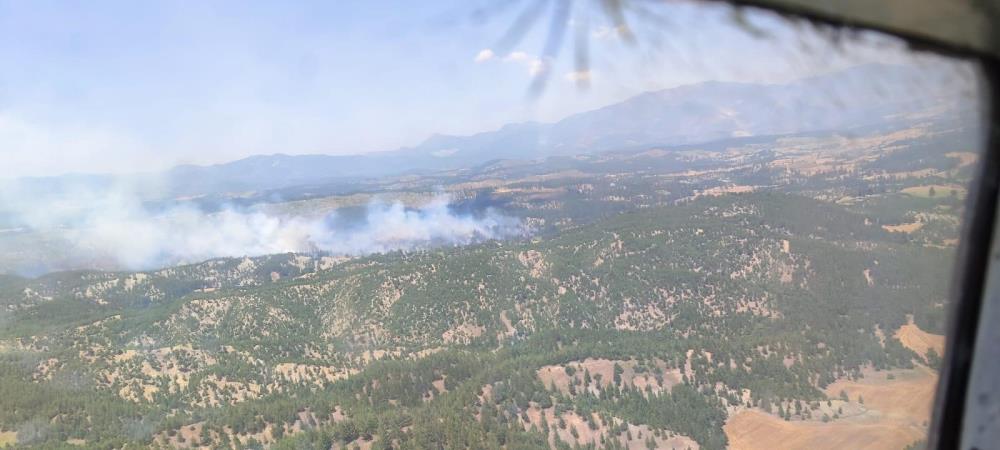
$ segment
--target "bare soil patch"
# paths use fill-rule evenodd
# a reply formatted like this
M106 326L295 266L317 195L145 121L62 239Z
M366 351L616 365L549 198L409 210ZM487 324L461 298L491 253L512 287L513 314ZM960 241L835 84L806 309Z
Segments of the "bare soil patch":
M885 371L864 370L861 380L840 379L824 390L831 399L838 399L842 390L848 395L849 402L834 401L845 413L843 417L826 422L819 420L796 420L788 421L756 409L742 409L731 415L724 428L732 449L767 450L780 449L873 449L902 448L925 437L938 375L924 365L913 369Z
M916 325L911 320L908 324L901 326L894 335L903 345L925 358L928 351L933 348L939 355L943 355L945 342L945 336L928 333L922 330Z
M826 423L811 421L786 421L773 415L754 410L743 410L729 419L724 428L729 440L730 448L736 450L808 449L899 449L921 438L923 433L908 429L879 423L862 424L843 421Z
M940 198L945 198L951 195L952 190L956 191L956 195L960 198L964 197L966 191L964 187L957 185L926 185L922 186L914 186L902 189L901 193L910 195L915 197L932 198L931 189L933 189L934 193L933 197Z
M959 167L967 166L973 164L978 160L978 156L976 153L968 152L949 152L944 155L951 158L955 158L959 160Z
M5 446L16 444L17 440L17 433L13 431L0 431L0 447L7 447Z
M829 397L834 398L842 391L846 392L851 401L856 402L863 396L865 407L878 412L881 419L890 421L900 426L910 426L923 432L930 417L937 381L937 372L925 366L918 365L915 369L884 371L876 371L869 369L863 370L864 378L854 381L840 380L828 386L825 391ZM889 374L893 374L893 379L889 379Z
M909 234L917 231L923 227L925 223L917 221L919 222L898 224L896 225L882 225L882 228L890 232L900 232Z

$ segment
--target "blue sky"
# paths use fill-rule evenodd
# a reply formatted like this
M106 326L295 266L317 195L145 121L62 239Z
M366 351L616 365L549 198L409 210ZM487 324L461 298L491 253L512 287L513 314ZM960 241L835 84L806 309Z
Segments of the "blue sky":
M148 2L122 1L65 2L0 0L0 178L73 172L106 173L158 170L180 163L204 164L228 161L253 154L360 153L414 145L434 133L465 134L494 129L506 123L530 120L552 121L569 114L606 105L641 92L711 79L776 83L870 61L908 61L911 57L896 41L868 36L837 49L807 27L789 24L768 14L748 13L748 21L768 33L762 38L734 25L732 12L724 4L650 4L663 21L633 20L639 43L628 46L592 4L597 1L577 0L563 52L549 67L548 88L536 99L527 95L533 72L539 69L548 13L519 44L501 50L497 44L527 1L482 20L474 18L478 6L497 2L457 1ZM590 89L577 89L572 61L572 33L584 22L591 50Z

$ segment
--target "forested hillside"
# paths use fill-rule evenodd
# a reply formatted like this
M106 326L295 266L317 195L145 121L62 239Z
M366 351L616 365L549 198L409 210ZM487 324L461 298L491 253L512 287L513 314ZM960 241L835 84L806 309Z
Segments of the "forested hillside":
M540 162L498 161L474 168L367 184L366 192L418 201L440 188L452 195L459 209L485 204L517 217L532 232L526 237L351 257L320 252L220 259L142 272L73 271L32 277L0 276L0 442L18 446L301 448L727 448L732 435L726 424L745 411L792 423L845 425L880 406L855 395L849 383L931 373L940 355L933 345L919 351L899 332L941 334L965 190L975 162L972 131L950 126L868 131L852 138L825 134L732 140L690 147L647 146L594 155L551 158ZM339 192L268 205L276 210L337 208Z

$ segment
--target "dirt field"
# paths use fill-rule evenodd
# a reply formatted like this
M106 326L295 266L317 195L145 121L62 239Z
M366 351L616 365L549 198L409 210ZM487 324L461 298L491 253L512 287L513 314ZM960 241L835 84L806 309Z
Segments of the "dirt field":
M912 223L906 223L895 225L882 225L882 228L890 232L895 232L912 233L918 230L924 226L924 222L914 222Z
M878 412L879 419L891 421L899 425L912 426L922 430L929 419L937 381L937 375L935 371L924 366L919 366L914 369L876 372L872 370L863 371L865 377L857 381L840 380L827 387L826 392L830 398L838 396L841 391L845 391L852 402L857 402L860 395L864 397L864 405L871 412ZM893 373L895 379L888 380L888 373Z
M965 195L965 188L957 185L928 185L924 186L915 186L902 189L901 192L915 197L927 198L931 197L929 189L934 188L934 197L939 198L946 198L951 195L951 191L955 190L959 198L963 198Z
M915 369L890 371L896 379L888 380L888 371L865 370L865 377L857 381L841 380L830 385L825 392L831 398L837 398L843 390L860 412L825 423L819 420L785 420L758 410L743 410L732 415L724 427L732 449L764 450L785 449L900 449L924 437L933 399L937 375L933 370L920 366ZM859 397L863 397L864 403L859 403Z
M730 448L736 450L759 449L763 450L786 449L899 449L923 437L923 433L915 430L877 423L866 424L843 421L836 421L828 423L816 422L787 422L773 415L753 410L745 410L728 419L725 430L730 442Z
M975 163L978 159L978 154L970 152L950 152L945 154L945 156L953 158L959 159L959 163L958 167L962 167L970 165Z
M5 446L16 444L17 440L17 433L12 431L0 431L0 447L7 447Z
M927 333L911 322L911 323L901 326L894 335L904 346L912 350L921 356L926 355L927 351L932 348L941 356L944 352L945 336Z

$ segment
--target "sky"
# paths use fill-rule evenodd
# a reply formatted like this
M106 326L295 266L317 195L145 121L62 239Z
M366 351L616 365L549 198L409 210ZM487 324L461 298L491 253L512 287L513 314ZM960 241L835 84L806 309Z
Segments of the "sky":
M129 173L162 170L178 164L213 164L257 154L356 154L415 145L433 134L471 134L522 121L550 121L626 99L641 92L709 80L778 83L870 62L909 62L918 58L897 41L870 33L834 43L809 25L788 22L765 12L749 10L740 16L722 2L640 2L647 11L626 11L634 41L625 38L591 0L574 1L561 51L550 61L542 58L555 2L543 2L536 24L517 42L504 37L532 1L396 0L264 2L246 1L180 2L0 0L0 179L80 173ZM588 72L576 71L573 45L578 36L587 38ZM532 80L543 70L548 81L540 94L531 95Z

